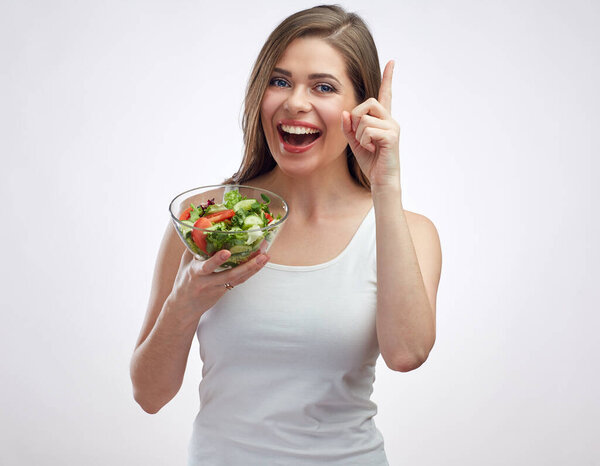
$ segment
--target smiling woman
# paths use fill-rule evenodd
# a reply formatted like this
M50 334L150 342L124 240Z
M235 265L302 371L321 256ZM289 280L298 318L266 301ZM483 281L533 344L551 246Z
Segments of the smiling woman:
M315 37L297 38L290 43L275 67L263 96L260 117L270 153L280 170L289 177L297 173L307 173L321 170L321 176L335 176L339 173L346 173L346 152L347 142L341 128L341 116L343 111L351 111L357 104L351 81L346 72L346 65L343 58L337 50L323 39Z
M204 374L200 385L200 410L195 421L189 449L189 465L388 465L382 437L374 422L377 407L371 400L376 362L380 355L391 370L405 372L416 369L426 360L435 340L435 303L441 268L441 248L435 227L426 217L403 210L400 184L399 127L390 114L393 62L388 62L381 77L376 46L362 19L336 6L319 6L291 15L274 30L258 56L247 88L243 125L246 148L239 171L225 183L246 184L271 191L283 197L289 206L287 220L267 254L262 254L231 271L213 273L230 255L218 253L203 262L191 260L172 230L167 231L159 257L147 316L131 363L136 400L149 412L155 413L179 391L193 335L197 334Z
M371 97L377 97L381 81L381 74L377 49L367 26L359 16L332 5L317 7L295 13L282 22L269 36L257 58L248 83L244 108L243 123L245 150L240 170L225 182L241 183L268 172L275 167L275 161L269 149L261 121L263 97L270 86L290 87L289 79L293 78L291 70L286 69L280 62L290 44L299 38L318 39L327 44L337 52L337 62L341 59L344 72L350 83L349 90L354 93L355 102L361 102ZM315 81L316 89L324 93L338 92L343 86L335 76L321 69L304 77ZM346 154L349 173L359 184L368 188L370 184L369 180L362 172L349 147L346 147Z

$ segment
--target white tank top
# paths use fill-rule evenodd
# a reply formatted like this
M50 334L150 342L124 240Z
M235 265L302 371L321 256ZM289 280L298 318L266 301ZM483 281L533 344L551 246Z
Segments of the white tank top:
M197 332L203 368L199 390L201 408L195 420L189 448L189 465L217 466L334 465L387 466L382 437L373 420L378 408L370 399L375 377L375 366L379 353L375 327L376 292L375 218L372 207L348 245L337 257L325 263L311 266L288 266L269 263L255 275L223 296L200 320Z

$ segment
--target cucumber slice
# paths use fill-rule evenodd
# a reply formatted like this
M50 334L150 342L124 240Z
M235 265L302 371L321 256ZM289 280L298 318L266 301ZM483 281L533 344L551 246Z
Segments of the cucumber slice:
M248 238L245 244L247 245L251 245L257 241L259 239L263 238L263 233L260 229L259 226L254 226L245 232L248 234Z
M205 215L210 214L217 212L224 211L222 210L227 210L226 206L222 204L212 204L205 209Z
M232 254L226 263L222 264L222 266L235 266L247 261L249 258L254 252L254 251L252 247L249 251Z
M245 245L236 245L234 246L233 246L229 249L231 253L232 254L236 254L241 253L248 252L253 250L253 247Z
M248 215L244 220L244 227L249 227L258 226L262 228L264 223L262 219L257 215Z
M237 212L238 210L242 209L248 211L252 208L250 207L257 201L254 199L246 199L238 202L234 205L233 210Z

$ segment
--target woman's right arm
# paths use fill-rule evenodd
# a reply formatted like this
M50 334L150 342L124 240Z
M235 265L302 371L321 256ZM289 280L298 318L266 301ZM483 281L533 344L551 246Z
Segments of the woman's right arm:
M130 372L135 400L147 412L153 414L157 412L176 395L181 386L191 345L201 316L214 305L227 290L224 285L229 282L233 287L243 282L259 270L268 261L268 256L261 254L250 261L231 270L217 273L213 273L217 267L228 259L231 254L227 251L220 251L206 261L196 261L179 239L172 225L168 225L159 252L155 267L151 293L145 319L131 359Z

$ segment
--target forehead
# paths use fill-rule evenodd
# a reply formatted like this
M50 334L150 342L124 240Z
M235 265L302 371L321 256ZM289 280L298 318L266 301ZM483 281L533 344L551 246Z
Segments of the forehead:
M300 75L316 73L329 73L334 75L339 79L349 80L346 74L346 66L343 55L337 50L321 38L308 37L310 38L299 38L294 40L288 45L276 66L290 71L295 75Z

